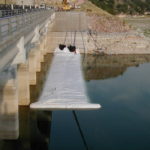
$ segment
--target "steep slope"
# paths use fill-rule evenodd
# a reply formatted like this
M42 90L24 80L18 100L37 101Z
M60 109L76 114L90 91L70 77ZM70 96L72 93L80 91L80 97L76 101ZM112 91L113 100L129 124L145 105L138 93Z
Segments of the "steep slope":
M99 7L113 14L123 13L132 14L144 14L144 12L150 11L150 0L90 0L91 2L95 4Z
M86 12L89 20L88 21L89 25L88 23L90 29L97 32L125 32L129 30L129 26L125 24L125 22L112 15L105 11L93 4L89 1L87 1L81 5L81 9L79 10Z

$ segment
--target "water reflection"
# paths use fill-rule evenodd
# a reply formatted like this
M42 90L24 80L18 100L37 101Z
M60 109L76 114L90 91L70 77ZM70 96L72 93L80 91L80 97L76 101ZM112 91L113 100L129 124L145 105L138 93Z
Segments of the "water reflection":
M0 74L0 139L17 139L19 134L19 130L18 125L19 127L18 120L18 104L16 92L15 85L15 81L14 79L16 75L15 74L16 67L8 67L10 68L5 68L5 70L1 71Z
M146 62L150 62L150 55L115 55L107 56L109 55L104 56L96 55L85 55L87 56L83 56L83 69L85 80L96 80L105 79L114 78L118 76L123 74L127 69L129 67L134 66L138 67L140 63L141 64L146 63Z
M149 150L150 148L149 140L150 136L150 116L149 118L150 110L150 103L149 99L150 95L150 89L149 91L150 82L149 78L150 74L150 64L144 62L150 62L150 55L131 55L109 56L87 55L85 56L83 62L83 67L88 93L92 101L96 103L100 103L102 105L102 109L98 111L94 111L76 112L82 129L90 150L132 150ZM2 139L0 142L0 150L44 150L52 149L57 150L67 150L74 149L83 150L84 146L71 112L67 111L54 112L51 136L51 146L50 143L51 112L40 112L32 111L27 107L20 107L19 111L16 103L11 98L4 102L0 102L0 138ZM42 88L47 66L43 63L44 73L37 73L38 85L31 86L31 99L33 100L37 99L39 92ZM50 56L46 59L50 60Z
M50 137L51 118L51 112L38 112L32 111L27 107L20 107L19 112L19 138L15 140L13 139L5 140L1 140L0 143L0 149L3 150L17 150L15 149L24 150L48 150ZM8 119L7 122L4 122L6 126L10 122Z
M149 91L150 82L149 78L150 74L150 64L144 62L149 62L150 58L147 54L147 56L133 55L135 56L108 56L104 61L100 56L97 60L96 58L91 56L87 61L87 66L84 66L85 72L85 78L91 82L86 82L88 93L93 102L98 102L102 105L102 109L100 111L92 112L78 112L78 116L83 129L85 134L87 138L88 143L91 149L97 150L101 149L106 150L121 150L139 150L143 149L147 150L150 149L149 139L150 137L150 132L149 128L150 124L150 116L149 118L150 110L150 103L149 99L150 95L150 89ZM95 61L88 62L90 59ZM91 69L87 70L90 65Z
M0 73L0 127L0 150L17 150L15 149L24 150L48 150L49 148L50 135L51 121L51 112L39 111L31 111L29 107L19 107L19 110L18 107L18 101L14 82L8 73L9 72ZM42 89L45 79L47 71L48 70L52 60L53 56L52 54L48 54L44 57L44 61L41 64L42 68L41 72L37 72L36 74L37 80L37 85L34 85L30 86L30 94L31 102L36 101ZM3 78L7 75L10 80L9 81L6 77L6 83ZM14 95L15 97L10 97ZM6 91L7 93L4 92Z
M150 82L149 78L150 74L150 63L145 63L150 61L150 56L146 55L134 55L108 56L88 55L84 57L83 64L84 75L87 82L86 83L88 93L91 100L96 103L100 103L102 105L102 109L97 111L76 111L79 121L89 149L92 150L141 150L141 149L148 150L150 149L150 129L149 131L150 123L150 116L149 118L150 110L150 99L149 101L150 94L149 85L150 87ZM74 121L70 117L73 112L53 112L53 120L51 142L52 148L55 150L68 150L72 149L78 145L78 149L84 149L82 144L81 137L77 131ZM65 140L67 136L70 136L69 141ZM76 134L71 132L76 131ZM61 123L59 124L59 120Z

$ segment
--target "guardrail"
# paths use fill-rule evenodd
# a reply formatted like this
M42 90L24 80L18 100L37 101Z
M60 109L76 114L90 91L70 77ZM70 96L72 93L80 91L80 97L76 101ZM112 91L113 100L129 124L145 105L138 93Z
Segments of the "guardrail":
M38 11L34 11L26 13L23 13L22 10L19 10L15 13L18 14L14 16L10 16L11 14L12 13L14 14L14 12L9 12L9 10L6 15L6 16L9 15L9 17L1 18L0 19L0 38L1 40L6 37L6 36L11 35L15 32L17 31L17 32L22 29L28 26L34 25L38 24L43 21L49 16L50 16L50 12L52 12L52 10L48 10L40 9Z
M24 10L22 9L18 9L14 10L0 10L0 18L12 16L17 15L23 14Z
M6 66L11 63L19 52L23 52L23 59L19 56L21 59L21 61L27 58L28 56L28 52L30 51L29 47L34 45L47 30L47 25L54 20L54 11L52 10L48 10L42 9L44 10L35 11L31 13L26 13L19 15L9 17L1 18L0 21L0 71L4 69L5 67ZM18 63L18 58L16 62L15 60L15 63ZM29 48L24 48L27 47Z
M34 8L28 9L30 8L26 9L7 9L9 10L5 9L7 10L1 10L0 8L0 18L8 17L12 16L17 15L28 13L40 11L45 9L36 8L32 9Z

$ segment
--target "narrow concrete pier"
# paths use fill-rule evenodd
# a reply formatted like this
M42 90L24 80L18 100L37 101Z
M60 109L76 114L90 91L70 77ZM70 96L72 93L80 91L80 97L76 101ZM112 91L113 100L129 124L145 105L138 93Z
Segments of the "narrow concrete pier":
M69 52L65 52L58 50L59 52L56 50L52 64L52 65L48 73L46 81L42 92L40 97L39 98L38 102L36 102L30 105L30 108L40 110L90 110L99 109L101 106L98 104L92 104L92 103L88 97L86 91L85 85L84 84L84 80L82 74L80 58L80 54L76 54Z
M19 135L19 131L18 114L18 99L16 83L16 77L15 73L17 68L9 68L4 71L0 73L0 139L17 139Z
M18 67L17 81L18 95L19 105L29 105L30 103L30 98L29 83L29 77L28 64L19 64Z

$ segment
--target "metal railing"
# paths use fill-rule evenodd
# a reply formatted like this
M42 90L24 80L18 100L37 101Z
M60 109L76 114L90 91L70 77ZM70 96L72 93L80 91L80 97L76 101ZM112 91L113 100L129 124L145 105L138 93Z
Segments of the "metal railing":
M16 10L18 9L14 10L0 10L0 18L8 17L11 16L23 14L23 11L25 10L20 9Z
M5 17L0 19L0 40L5 38L6 36L11 35L15 32L17 31L18 32L22 29L26 28L27 27L35 26L41 23L46 20L47 17L51 15L52 10L39 9L39 10L25 12L23 12L19 10L15 12L9 12L8 10L7 14L5 11Z
M17 54L18 52L19 47L17 47L18 45L21 46L25 46L29 44L36 35L36 33L38 37L38 34L41 35L46 31L46 25L49 21L53 21L55 14L54 16L54 11L48 10L38 10L40 11L35 11L31 13L26 13L19 15L9 17L1 18L0 21L0 70L2 70L10 64ZM28 54L29 48L25 49L26 57ZM21 41L20 42L21 38L23 38L23 41Z
M45 10L46 9L35 8L33 9L16 9L10 10L12 9L8 10L0 10L0 18L8 17L22 14L34 12Z

